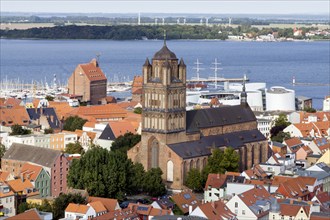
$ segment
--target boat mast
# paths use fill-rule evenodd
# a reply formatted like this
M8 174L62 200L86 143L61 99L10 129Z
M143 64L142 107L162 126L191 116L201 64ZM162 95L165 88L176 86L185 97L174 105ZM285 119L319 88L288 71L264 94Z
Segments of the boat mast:
M223 68L219 68L218 65L222 64L217 62L217 58L215 58L215 62L213 63L211 63L215 66L210 68L214 70L215 77L214 75L215 87L216 90L217 88L217 81L218 83L217 78L217 71L222 69Z
M200 80L199 71L204 69L205 68L200 68L200 64L204 64L202 63L200 63L198 59L197 57L197 62L193 63L196 64L196 65L197 66L192 68L196 70L197 80L198 82Z

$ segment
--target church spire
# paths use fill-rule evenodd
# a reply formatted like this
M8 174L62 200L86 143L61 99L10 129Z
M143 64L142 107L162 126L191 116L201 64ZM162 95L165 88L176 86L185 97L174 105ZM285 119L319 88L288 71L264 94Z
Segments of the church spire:
M166 30L164 30L164 46L166 46Z
M246 79L246 75L244 75L243 82L243 86L241 94L241 105L247 105L247 96L245 84Z

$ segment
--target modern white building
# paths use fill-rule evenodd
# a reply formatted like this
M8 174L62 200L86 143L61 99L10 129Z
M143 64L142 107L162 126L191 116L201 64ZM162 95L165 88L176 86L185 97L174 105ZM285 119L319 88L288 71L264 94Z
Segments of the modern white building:
M271 87L270 89L266 90L266 111L295 111L295 92L294 90L290 90L283 87L277 87L279 86L275 87Z
M4 144L7 149L14 143L18 143L36 146L38 147L49 148L50 146L50 134L45 134L47 135L41 134L43 135L28 134L30 135L19 135L7 136L7 137L3 139L2 143Z
M326 96L323 102L323 111L330 111L330 96Z

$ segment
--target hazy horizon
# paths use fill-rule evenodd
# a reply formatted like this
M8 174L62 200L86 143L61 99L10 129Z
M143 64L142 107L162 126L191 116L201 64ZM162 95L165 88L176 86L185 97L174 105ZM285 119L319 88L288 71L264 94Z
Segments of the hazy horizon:
M314 15L329 16L330 10L330 5L329 1L320 0L316 1L297 0L285 1L271 1L263 0L251 1L247 0L237 1L189 1L185 0L177 1L110 1L104 0L92 1L64 0L52 1L8 0L0 0L0 11L4 13L31 13L36 14L55 13L76 14L74 13L91 14L97 13L106 14L133 14L138 13L153 14L157 13L162 14L208 14L212 15L227 14L254 15Z

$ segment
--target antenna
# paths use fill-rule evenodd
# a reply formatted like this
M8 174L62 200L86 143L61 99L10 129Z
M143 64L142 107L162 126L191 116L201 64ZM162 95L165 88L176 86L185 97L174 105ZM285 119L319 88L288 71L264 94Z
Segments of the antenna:
M200 68L200 64L204 64L202 63L200 63L198 59L197 57L197 62L193 63L196 64L196 67L193 67L193 69L196 69L197 80L199 81L200 77L199 76L199 71L204 69L205 68Z
M213 68L215 76L214 77L215 85L215 89L217 89L217 71L222 69L223 68L219 68L218 65L222 64L217 62L217 58L215 58L215 62L211 63L214 64L214 67L211 67L212 70Z
M96 57L98 64L99 62L99 61L101 54L99 51L97 54L96 52Z
M164 30L164 46L166 46L166 30Z

